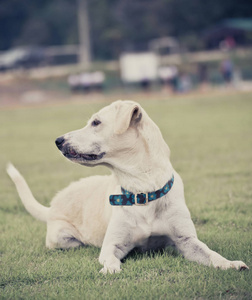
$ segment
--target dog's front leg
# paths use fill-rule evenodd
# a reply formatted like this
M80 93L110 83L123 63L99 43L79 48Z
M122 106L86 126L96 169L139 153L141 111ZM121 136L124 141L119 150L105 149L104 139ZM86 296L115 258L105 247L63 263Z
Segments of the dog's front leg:
M175 243L178 249L183 255L186 258L192 261L195 261L201 264L211 266L225 270L230 268L234 268L238 270L247 269L249 268L244 262L240 261L231 261L226 259L216 252L210 249L202 242L195 237L187 237L185 236L180 238L180 241L177 240Z
M248 269L248 266L244 262L240 261L230 261L223 257L215 251L209 249L206 244L198 240L194 226L193 222L189 219L185 219L178 223L176 227L173 227L173 233L175 233L173 237L173 241L174 241L177 248L182 254L186 258L192 261L198 262L198 263L210 266L214 266L215 268L219 268L225 270L230 268L234 268L238 270L244 269Z
M120 214L115 217L111 219L106 232L101 251L99 258L99 262L103 265L103 267L100 272L104 274L108 273L117 273L121 271L120 267L121 261L129 252L131 250L135 247L133 240L134 232L135 229L133 225L128 222L122 214Z

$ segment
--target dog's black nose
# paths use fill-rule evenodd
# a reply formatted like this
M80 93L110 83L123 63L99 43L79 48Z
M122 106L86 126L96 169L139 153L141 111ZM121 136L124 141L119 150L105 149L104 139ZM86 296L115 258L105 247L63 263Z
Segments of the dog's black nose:
M64 137L62 136L58 138L57 138L55 142L57 147L60 149L61 149L65 141Z

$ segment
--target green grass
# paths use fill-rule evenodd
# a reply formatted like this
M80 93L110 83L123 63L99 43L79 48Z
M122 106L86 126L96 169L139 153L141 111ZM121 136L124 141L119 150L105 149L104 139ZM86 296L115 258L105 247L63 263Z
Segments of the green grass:
M50 251L45 248L46 226L32 218L25 210L20 201L14 186L5 173L5 166L8 161L12 161L24 175L37 199L47 206L56 192L72 181L84 176L109 172L104 168L86 168L72 164L63 158L54 145L55 138L63 133L82 127L93 113L107 103L74 103L56 106L28 107L0 111L0 262L0 299L252 299L251 271L239 272L235 270L224 271L199 265L185 260L177 253L170 249L161 253L141 254L134 253L124 260L121 274L103 276L98 272L101 267L98 261L99 249L92 247L74 249L67 251ZM242 260L251 267L252 263L251 249L252 211L252 96L248 94L236 94L229 96L199 96L194 99L187 97L140 101L143 106L162 131L164 137L171 149L171 161L184 180L186 199L200 239L211 248L230 260Z

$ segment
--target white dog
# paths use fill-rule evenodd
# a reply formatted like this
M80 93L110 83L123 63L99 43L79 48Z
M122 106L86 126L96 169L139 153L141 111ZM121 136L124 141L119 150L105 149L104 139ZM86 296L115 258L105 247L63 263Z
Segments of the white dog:
M184 199L184 190L181 178L173 168L170 161L170 151L161 134L159 129L139 104L131 101L116 101L93 115L87 125L82 129L68 133L56 140L56 144L64 156L74 162L87 166L106 165L112 172L111 176L95 176L83 179L72 184L57 194L53 200L50 208L43 206L36 201L22 176L11 164L7 167L7 172L15 183L21 199L28 212L36 218L47 223L46 247L51 248L68 248L83 245L92 245L102 247L99 260L103 267L101 273L114 273L120 271L120 262L132 249L137 247L142 250L155 249L169 245L174 245L185 258L205 265L223 269L233 268L240 269L248 269L247 265L241 261L230 261L208 248L205 244L198 240L194 225Z

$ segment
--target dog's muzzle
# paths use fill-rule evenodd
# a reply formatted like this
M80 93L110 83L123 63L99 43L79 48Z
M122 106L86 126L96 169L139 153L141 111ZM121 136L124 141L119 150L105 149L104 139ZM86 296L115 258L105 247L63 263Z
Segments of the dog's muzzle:
M62 153L65 157L71 160L75 160L75 161L80 163L84 161L94 161L102 159L105 154L105 152L99 153L98 154L94 153L80 153L75 150L65 139L62 135L61 137L57 138L55 142L55 143L58 148Z

